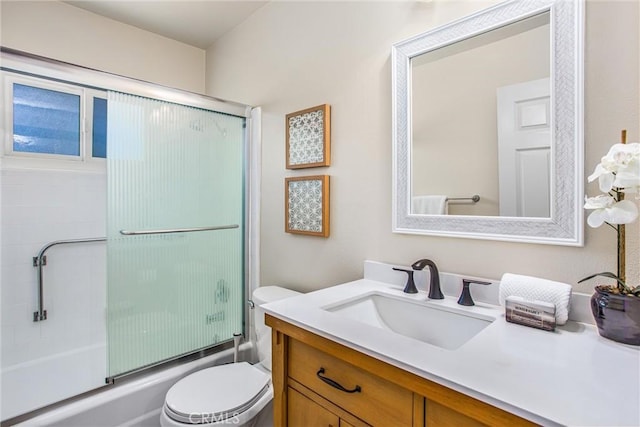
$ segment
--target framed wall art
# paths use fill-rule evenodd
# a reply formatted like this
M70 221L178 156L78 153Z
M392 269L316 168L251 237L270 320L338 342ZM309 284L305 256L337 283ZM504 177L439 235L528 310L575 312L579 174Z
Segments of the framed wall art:
M330 107L327 103L318 106L295 112L286 115L286 169L295 169L326 166L330 166Z
M294 177L285 178L285 231L288 233L300 234L324 237L329 237L329 186L330 180L328 175L318 175L316 176Z

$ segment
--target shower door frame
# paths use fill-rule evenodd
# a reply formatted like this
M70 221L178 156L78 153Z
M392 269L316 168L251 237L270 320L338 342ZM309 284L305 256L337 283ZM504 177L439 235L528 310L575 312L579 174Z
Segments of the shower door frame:
M250 339L251 315L247 305L252 291L258 286L259 270L260 195L261 109L256 107L170 87L100 71L39 56L0 46L1 70L51 79L52 80L106 91L111 90L172 103L199 108L243 118L245 119L243 174L244 187L243 226L244 263L243 332L246 341ZM182 355L116 376L106 383L112 383L114 379L138 373L149 368L158 366L184 356ZM211 347L225 346L226 341ZM196 348L195 352L203 350Z

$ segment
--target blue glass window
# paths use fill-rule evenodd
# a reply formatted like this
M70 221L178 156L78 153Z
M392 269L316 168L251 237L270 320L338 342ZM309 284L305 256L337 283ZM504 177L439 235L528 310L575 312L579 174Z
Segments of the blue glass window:
M107 130L107 100L100 98L93 98L93 121L92 156L98 158L106 158Z
M80 96L72 94L14 83L13 88L13 130L14 136L13 151L18 152L24 152L80 156Z

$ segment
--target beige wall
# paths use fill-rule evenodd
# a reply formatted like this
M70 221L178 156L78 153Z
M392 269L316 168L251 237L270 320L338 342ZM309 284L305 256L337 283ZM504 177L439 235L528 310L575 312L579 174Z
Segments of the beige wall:
M544 277L574 283L588 273L615 269L615 238L607 227L586 230L586 247L578 248L392 234L391 229L391 127L390 46L395 42L483 8L492 2L273 2L258 11L206 52L206 92L218 97L263 106L262 247L262 282L310 290L361 277L364 258L406 264L426 256L436 261L442 270L495 278L507 271ZM0 43L4 46L178 88L202 93L205 84L204 51L101 17L63 3L1 1ZM620 128L628 128L630 141L639 141L639 13L637 1L589 1L587 6L586 59L585 169L588 175L612 142L616 142ZM332 167L288 172L284 166L284 114L324 102L332 104ZM326 239L284 234L284 177L328 173L332 176L331 238ZM628 275L640 282L639 222L629 229ZM596 195L597 185L589 184L588 191ZM589 283L577 289L589 291Z
M607 227L586 230L586 246L581 248L392 234L391 229L391 95L390 46L396 42L484 7L488 3L439 1L429 2L273 2L265 6L207 50L207 93L263 107L261 278L263 284L280 284L303 290L311 290L362 277L362 260L369 259L404 264L426 257L433 259L445 271L496 278L507 272L527 274L573 283L590 273L615 269L615 237ZM621 128L628 128L631 140L639 140L639 82L638 2L612 2L594 1L587 4L586 59L586 169L589 174L599 159L617 139ZM285 170L284 114L323 103L332 104L332 167L290 171ZM325 239L284 233L284 176L331 174L331 238ZM629 242L632 277L638 282L638 224L628 232L635 236ZM590 292L592 284L585 284L576 289ZM592 184L588 188L594 194L598 188Z
M204 93L205 51L128 25L123 24L57 1L0 1L0 42L2 46L146 81L199 93Z

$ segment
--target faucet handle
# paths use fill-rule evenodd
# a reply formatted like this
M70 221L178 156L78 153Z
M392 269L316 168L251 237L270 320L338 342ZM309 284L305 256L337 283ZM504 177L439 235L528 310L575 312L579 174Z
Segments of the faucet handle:
M491 285L491 282L487 282L469 279L463 279L463 287L462 292L458 300L458 304L466 306L471 306L475 305L470 292L470 284L473 283L484 285Z
M414 272L413 270L409 270L393 267L391 268L396 271L401 271L407 273L408 277L407 282L403 291L405 293L413 294L418 293L418 291L415 285L414 278Z

